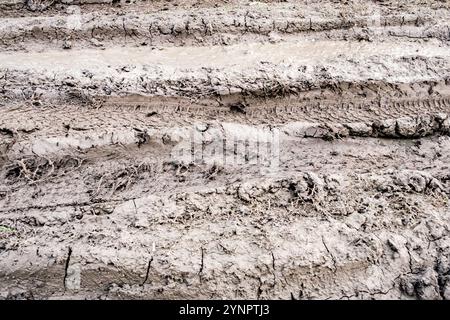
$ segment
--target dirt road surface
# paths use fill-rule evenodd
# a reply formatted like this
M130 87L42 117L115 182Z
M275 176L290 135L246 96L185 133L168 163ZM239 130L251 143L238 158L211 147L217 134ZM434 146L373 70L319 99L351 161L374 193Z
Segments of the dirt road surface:
M237 0L222 1L0 0L0 299L393 299L450 299L450 27L450 2L446 0L257 1Z

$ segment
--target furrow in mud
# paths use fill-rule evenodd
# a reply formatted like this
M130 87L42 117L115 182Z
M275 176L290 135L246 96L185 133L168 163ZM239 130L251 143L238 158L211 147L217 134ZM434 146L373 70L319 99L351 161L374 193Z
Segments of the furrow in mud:
M308 39L322 39L368 41L392 39L436 39L448 42L450 36L447 23L448 17L439 15L440 24L428 14L402 14L374 16L374 12L369 10L360 16L349 17L336 15L329 17L313 14L285 5L276 7L253 8L251 14L247 8L230 8L228 13L214 9L206 9L194 10L187 13L183 10L148 14L107 15L96 13L82 14L71 6L67 9L70 14L65 16L60 15L44 17L6 18L0 28L1 39L0 46L7 50L23 50L31 48L63 48L68 49L80 47L100 48L118 44L138 46L230 45L245 41L278 42L295 38L301 32Z
M28 135L48 135L65 134L69 131L87 131L96 129L116 127L157 127L163 125L168 127L177 125L184 126L200 123L230 122L253 125L265 125L270 124L278 126L291 122L348 124L357 123L366 123L371 128L376 121L396 120L403 117L408 118L417 118L421 116L437 116L442 113L442 117L450 112L450 98L433 98L412 100L404 99L379 101L375 100L357 100L339 103L334 103L328 100L319 100L315 102L302 102L294 96L281 99L257 99L237 97L231 97L220 100L209 99L201 101L195 101L187 99L151 99L144 97L135 100L121 99L109 101L96 107L85 106L67 105L63 108L55 106L30 106L26 105L5 107L3 117L0 123L0 128L5 133ZM52 123L52 127L44 125Z
M342 172L350 171L363 173L373 170L379 171L391 168L398 170L421 170L434 175L442 181L443 191L448 192L449 135L408 140L398 139L381 140L374 138L356 138L312 139L293 134L287 136L285 132L296 132L295 127L279 132L229 124L219 128L212 127L201 134L197 131L175 132L171 135L165 133L159 141L150 135L146 140L130 144L109 144L88 148L61 148L56 152L42 152L47 145L28 153L9 153L9 159L3 159L1 177L3 182L0 186L2 212L34 208L76 206L83 204L131 199L146 194L162 194L192 190L206 185L220 187L232 182L263 178L267 176L289 176L297 171ZM69 189L71 197L66 196ZM235 132L242 132L236 136Z
M156 50L137 48L129 48L124 55L118 47L99 52L89 49L66 52L58 51L19 53L0 53L0 86L4 103L27 100L39 105L41 101L61 101L96 102L95 97L114 97L131 95L191 97L195 99L236 95L264 97L281 97L293 94L306 98L319 99L321 95L334 94L330 99L338 99L347 96L359 99L369 97L383 99L383 94L396 96L421 95L448 96L449 51L435 42L423 46L413 43L402 43L362 44L357 42L321 41L299 41L290 43L270 44L249 44L224 47L217 46L206 49L196 47ZM235 54L237 59L228 59Z
M245 117L241 117L241 121L221 122L216 119L208 121L204 115L196 121L190 117L191 123L184 123L180 120L164 126L155 124L161 119L155 119L156 115L148 112L122 113L123 119L113 114L106 118L107 111L95 109L83 109L84 118L80 119L76 117L80 112L80 108L75 108L73 116L66 110L64 115L56 113L41 116L42 121L36 118L27 123L21 119L30 119L26 114L16 117L17 123L5 121L0 127L2 157L0 162L19 160L29 156L53 157L57 156L99 152L103 150L120 155L123 149L132 148L150 148L176 152L177 148L189 152L192 143L205 143L223 151L231 150L231 153L237 154L235 143L247 144L251 141L258 143L271 142L263 140L276 134L277 143L308 138L322 139L328 141L338 140L349 137L370 137L402 139L412 139L429 136L450 136L450 119L447 112L443 112L409 117L378 119L371 122L321 122L291 121L281 124L281 120L271 116L272 124L246 124ZM206 154L203 161L217 161L213 153L210 160ZM109 119L111 122L94 122L95 118L103 120ZM244 151L238 156L245 156ZM44 122L48 121L49 127Z

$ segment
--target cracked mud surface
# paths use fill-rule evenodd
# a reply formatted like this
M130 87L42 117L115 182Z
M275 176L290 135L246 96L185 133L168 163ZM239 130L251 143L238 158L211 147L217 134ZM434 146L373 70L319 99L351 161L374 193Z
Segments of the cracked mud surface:
M0 299L198 299L450 299L450 65L450 5L448 1L265 1L144 1L0 0Z

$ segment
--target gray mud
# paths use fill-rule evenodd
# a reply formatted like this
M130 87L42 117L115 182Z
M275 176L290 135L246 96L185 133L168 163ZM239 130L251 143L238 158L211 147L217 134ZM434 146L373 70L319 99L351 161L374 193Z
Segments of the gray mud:
M261 1L144 1L0 0L0 299L376 299L450 299L450 46L450 6L448 1Z

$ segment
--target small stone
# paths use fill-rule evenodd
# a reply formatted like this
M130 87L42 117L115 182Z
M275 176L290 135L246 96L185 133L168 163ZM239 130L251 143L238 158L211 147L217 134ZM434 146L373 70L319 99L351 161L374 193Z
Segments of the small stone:
M98 40L99 39L94 38L93 37L90 41L92 45L97 46L95 47L99 47L103 46L103 43Z
M195 127L197 131L202 132L203 132L207 131L209 126L206 124L197 124Z
M63 45L63 49L71 49L72 47L72 42L68 40L64 41Z

